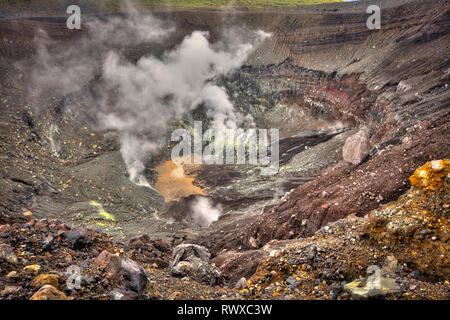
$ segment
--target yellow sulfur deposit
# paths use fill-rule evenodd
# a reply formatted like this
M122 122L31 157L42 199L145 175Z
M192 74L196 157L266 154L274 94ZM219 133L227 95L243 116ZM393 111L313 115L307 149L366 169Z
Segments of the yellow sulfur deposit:
M115 222L115 217L104 210L101 204L95 201L90 201L89 204L97 208L98 208L98 213L103 219L108 221Z
M436 190L440 188L443 184L450 173L450 159L445 159L443 160L435 160L427 163L421 167L416 170L414 174L410 177L410 181L413 186L420 189L431 190Z

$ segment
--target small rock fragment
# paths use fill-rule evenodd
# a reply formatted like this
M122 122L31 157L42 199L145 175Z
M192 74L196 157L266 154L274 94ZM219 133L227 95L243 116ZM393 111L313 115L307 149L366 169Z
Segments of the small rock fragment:
M35 293L30 299L31 300L67 300L67 296L62 292L57 289L51 285L45 285Z
M2 296L13 294L18 292L22 289L21 288L20 286L6 286L0 293L1 297Z
M119 289L113 289L115 290L111 291L109 295L111 299L116 300L134 300L138 299L138 295L136 292L127 290Z
M398 260L393 256L392 255L387 257L386 258L382 267L381 272L383 275L386 274L393 274L396 272L398 264Z
M58 288L58 284L59 280L57 276L52 274L41 274L36 277L33 280L31 284L32 287L39 288L43 287L45 285L50 285L56 288Z
M1 258L12 264L16 264L18 263L18 259L14 252L14 251L9 245L5 244L0 244L0 258Z
M53 236L49 236L45 238L43 242L43 248L44 250L48 250L52 245L54 238Z
M286 281L287 285L290 290L295 290L296 286L297 288L298 283L296 279L294 277L290 276L289 277Z
M18 273L16 271L12 271L6 275L6 278L9 279L14 279L19 277Z
M86 237L86 231L83 229L79 229L75 230L63 233L64 237L70 241L72 248L72 249L76 250L81 249L87 246L88 243Z
M176 291L172 293L171 294L168 298L170 300L174 300L181 299L182 295L182 293L178 291Z
M247 288L247 281L245 277L242 277L241 279L237 281L234 288L238 290L241 290Z
M34 273L38 273L39 272L41 268L40 265L31 265L24 267L25 272L26 271L29 271Z

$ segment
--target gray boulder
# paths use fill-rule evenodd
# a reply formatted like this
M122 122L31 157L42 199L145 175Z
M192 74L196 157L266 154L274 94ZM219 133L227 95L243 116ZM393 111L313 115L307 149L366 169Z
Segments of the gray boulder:
M148 280L145 271L139 264L132 260L126 257L123 257L121 262L123 279L123 285L126 290L130 290L135 292L140 295L141 295L146 285Z
M370 149L368 133L362 130L357 133L349 137L346 141L343 148L343 156L344 160L351 163L356 165L362 163L366 159L369 154Z
M210 254L207 248L198 245L190 244L182 244L175 248L172 256L172 260L169 269L172 275L180 277L188 277L196 281L211 285L218 285L222 283L220 272L212 265L209 264Z

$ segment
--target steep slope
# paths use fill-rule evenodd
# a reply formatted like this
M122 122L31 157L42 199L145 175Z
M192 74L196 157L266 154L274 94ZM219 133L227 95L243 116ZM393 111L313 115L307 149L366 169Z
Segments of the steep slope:
M263 214L243 227L207 242L218 252L224 248L251 248L250 239L260 247L272 239L285 239L309 236L315 231L328 223L353 213L362 215L384 203L394 200L407 189L407 180L416 167L431 159L448 157L449 77L449 61L447 56L449 39L449 5L444 2L411 2L398 7L383 11L383 29L376 31L367 30L363 24L364 14L334 14L309 17L320 22L313 23L308 19L286 16L278 21L280 25L279 30L272 39L273 47L269 44L254 58L258 61L279 58L280 63L270 67L255 67L254 75L265 89L284 93L286 100L300 110L313 110L326 120L340 120L352 126L366 130L370 136L371 151L367 161L357 166L341 163L317 172L318 178L299 187L280 203L265 209Z

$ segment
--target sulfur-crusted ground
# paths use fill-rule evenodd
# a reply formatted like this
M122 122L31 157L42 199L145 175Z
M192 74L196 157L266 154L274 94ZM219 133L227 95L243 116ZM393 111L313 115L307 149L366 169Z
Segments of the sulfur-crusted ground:
M349 298L349 292L342 293L345 283L361 277L367 277L366 271L368 267L376 265L382 268L394 256L397 261L395 267L388 270L386 276L396 280L400 291L386 298L415 299L448 299L450 286L448 279L450 270L448 251L449 231L448 220L449 216L450 160L439 160L430 162L417 170L411 178L412 188L397 201L369 213L366 217L360 218L352 216L337 221L319 230L313 237L301 240L294 240L285 245L279 245L277 249L267 250L256 272L248 282L248 292L259 298L287 298L314 299Z

